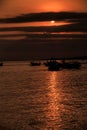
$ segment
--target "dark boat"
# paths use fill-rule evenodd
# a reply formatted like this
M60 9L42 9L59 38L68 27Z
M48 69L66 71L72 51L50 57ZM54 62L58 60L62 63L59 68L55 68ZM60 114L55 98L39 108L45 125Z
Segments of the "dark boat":
M48 62L46 62L48 63L44 65L48 66L48 70L51 71L58 71L60 69L60 65L56 60L52 59Z
M81 65L79 62L67 62L63 61L61 64L61 68L66 69L80 69Z
M33 66L40 66L42 64L39 62L30 62L30 65Z
M60 68L58 64L54 64L49 66L48 65L48 70L51 71L59 71Z
M61 69L80 69L81 65L80 63L76 61L74 62L65 62L65 61L64 59L61 63L56 61L57 60L52 59L48 62L46 63L48 64L44 64L48 67L48 70L53 71L57 71Z
M54 58L50 58L52 59L48 60L45 62L43 64L48 67L49 66L54 65L52 64L57 64L58 63Z

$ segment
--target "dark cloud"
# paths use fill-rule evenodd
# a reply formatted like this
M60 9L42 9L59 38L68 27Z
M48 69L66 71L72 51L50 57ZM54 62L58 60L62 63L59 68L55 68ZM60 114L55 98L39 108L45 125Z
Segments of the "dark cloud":
M28 22L43 21L48 21L53 20L53 19L57 21L66 20L75 21L79 22L79 19L81 21L85 21L85 19L87 23L87 13L81 13L69 12L71 13L67 12L59 12L61 13L57 12L59 13L51 12L47 12L49 13L36 13L26 14L16 17L12 18L8 18L0 19L0 23L17 23Z
M17 23L28 22L43 21L49 21L53 20L58 21L64 21L68 22L67 21L71 23L72 24L59 26L54 26L46 27L48 26L42 27L44 26L36 27L20 27L0 28L0 31L18 31L16 30L20 31L33 32L37 31L38 32L49 32L47 33L54 32L70 32L68 31L73 32L75 31L80 32L78 31L83 32L87 32L87 13L83 13L67 12L61 12L59 13L49 12L47 13L34 13L23 15L17 17L4 19L0 19L0 23Z
M0 31L16 31L31 32L41 32L45 33L60 32L87 32L87 23L85 22L75 22L77 23L67 24L69 25L55 26L47 26L43 27L45 26L35 27L16 27L4 28L0 28Z

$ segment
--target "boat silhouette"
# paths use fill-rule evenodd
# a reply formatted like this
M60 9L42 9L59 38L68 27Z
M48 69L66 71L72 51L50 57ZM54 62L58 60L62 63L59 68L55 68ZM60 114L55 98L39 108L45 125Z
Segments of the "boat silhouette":
M43 64L46 66L47 66L49 71L58 71L60 68L60 63L58 63L55 59L51 58L51 59Z
M76 61L74 62L67 62L64 60L60 63L61 62L57 62L55 59L51 59L50 61L45 63L45 64L48 68L48 70L53 71L57 71L61 69L80 69L81 65L80 63Z
M72 62L68 62L62 61L61 66L61 68L66 69L80 69L81 65L80 63L76 61Z
M39 62L30 62L30 66L40 66L42 64Z

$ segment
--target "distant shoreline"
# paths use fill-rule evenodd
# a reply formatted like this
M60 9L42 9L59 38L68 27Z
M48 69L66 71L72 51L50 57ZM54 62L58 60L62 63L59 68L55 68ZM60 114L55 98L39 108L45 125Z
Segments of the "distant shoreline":
M3 59L2 61L2 59L0 60L1 62L8 61L26 61L37 60L35 61L41 60L39 61L44 60L50 60L52 58L56 60L87 60L87 56L82 56L84 57L71 57L59 58L55 57L45 58L34 58L30 59L32 58L26 59L9 59L11 60L7 59Z

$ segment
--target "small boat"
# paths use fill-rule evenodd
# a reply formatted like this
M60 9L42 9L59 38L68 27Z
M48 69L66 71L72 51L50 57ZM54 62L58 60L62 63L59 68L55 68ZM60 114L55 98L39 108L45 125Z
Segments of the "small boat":
M67 62L63 61L61 64L61 68L66 69L80 69L81 65L79 62Z
M58 64L55 64L48 66L48 70L51 71L59 71L60 69L59 65Z
M42 64L39 62L30 62L30 66L40 66Z
M53 58L49 59L51 60L48 60L45 62L43 64L48 67L49 66L53 64L59 63Z
M60 62L59 64L56 60L52 59L48 62L46 63L49 63L45 66L48 66L48 70L51 71L58 71L60 68Z

